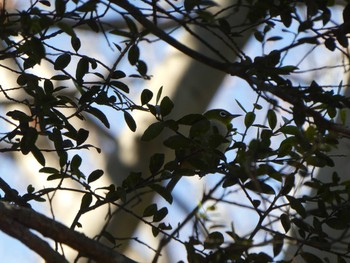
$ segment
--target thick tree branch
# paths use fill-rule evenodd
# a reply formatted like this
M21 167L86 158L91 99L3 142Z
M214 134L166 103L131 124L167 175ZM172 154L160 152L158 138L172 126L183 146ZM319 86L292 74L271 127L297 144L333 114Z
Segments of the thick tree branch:
M48 243L44 241L33 233L27 228L21 224L9 217L1 215L0 220L0 229L7 234L20 241L33 251L40 255L45 261L54 263L69 262L65 258L58 253L52 249Z
M79 252L81 256L87 257L98 262L133 263L136 262L107 247L98 242L91 239L80 233L71 230L67 227L30 209L22 207L14 206L4 202L0 202L0 227L2 231L18 239L39 254L49 262L67 262L52 249L47 246L44 241L40 240L32 234L29 230L30 229L36 230L44 236L52 239L56 241L67 245ZM47 260L47 255L51 257ZM34 245L29 243L34 242Z

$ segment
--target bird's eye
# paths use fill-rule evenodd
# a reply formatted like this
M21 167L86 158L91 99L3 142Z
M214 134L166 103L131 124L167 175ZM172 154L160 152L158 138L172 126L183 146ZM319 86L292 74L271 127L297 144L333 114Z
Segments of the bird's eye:
M220 111L220 113L219 113L221 117L226 117L227 115L228 114L224 111Z

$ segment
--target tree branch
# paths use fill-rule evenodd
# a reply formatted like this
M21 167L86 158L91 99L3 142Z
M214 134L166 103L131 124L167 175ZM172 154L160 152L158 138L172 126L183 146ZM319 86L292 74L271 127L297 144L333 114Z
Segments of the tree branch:
M0 202L0 229L4 232L18 239L36 252L49 262L66 262L59 254L47 245L47 243L32 234L29 229L36 230L44 236L52 239L56 241L67 245L79 252L82 256L87 257L98 262L125 263L134 263L136 262L96 241L92 240L84 235L70 229L62 224L44 216L30 209L22 207L14 206L4 202Z
M37 236L24 226L11 218L6 216L0 216L0 229L7 234L20 241L33 251L40 255L45 261L54 263L69 262L65 258L51 248L49 244Z

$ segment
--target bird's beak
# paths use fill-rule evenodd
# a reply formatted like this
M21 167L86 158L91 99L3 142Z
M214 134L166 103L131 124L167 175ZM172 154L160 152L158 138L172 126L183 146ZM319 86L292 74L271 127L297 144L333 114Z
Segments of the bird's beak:
M233 119L241 116L243 115L237 114L230 114L230 117Z

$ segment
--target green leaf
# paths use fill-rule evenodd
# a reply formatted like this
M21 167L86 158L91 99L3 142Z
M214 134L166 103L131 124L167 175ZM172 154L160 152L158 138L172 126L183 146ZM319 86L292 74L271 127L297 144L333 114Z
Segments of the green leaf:
M100 28L98 22L97 22L92 18L87 21L87 25L91 28L91 30L97 33L98 33L100 32Z
M158 233L159 235L160 230L156 227L152 225L152 233L154 237L157 237Z
M263 108L260 104L256 103L253 104L255 109L260 110Z
M55 169L57 168L49 167L44 167L40 169L39 172L42 173L59 173L59 170Z
M123 82L117 81L112 81L111 80L110 85L115 87L120 90L124 91L125 93L129 93L129 87L125 84Z
M28 122L32 121L32 117L29 116L25 113L21 111L17 110L12 110L14 111L10 111L5 114L15 120L17 120L21 122Z
M170 119L165 121L164 122L165 126L172 130L176 132L178 130L179 126L177 122L174 120Z
M224 240L223 234L217 231L210 233L207 237L204 242L204 248L207 249L213 249L218 248L223 244Z
M123 71L117 70L113 72L112 72L110 76L112 79L118 79L126 77L126 75Z
M144 211L143 213L143 217L148 217L152 216L158 211L157 206L157 204L152 204L148 206L147 206Z
M165 207L164 207L160 209L154 214L153 218L153 222L159 222L163 219L165 218L168 213L168 209Z
M170 204L172 204L173 200L173 198L171 194L171 190L170 192L167 188L157 184L152 184L148 186L162 197Z
M289 28L292 22L292 16L291 12L287 11L283 11L283 13L282 11L280 15L283 25L284 23L284 26L288 28L288 26Z
M185 0L184 3L184 7L187 12L191 12L195 6L200 4L201 1L199 0Z
M270 109L267 114L267 115L269 126L272 130L276 127L277 121L277 117L275 111Z
M241 109L246 113L247 113L247 111L240 102L236 99L235 100L236 102Z
M126 201L126 194L127 196L126 190L122 187L117 187L116 193L117 193L121 201L125 203Z
M78 52L78 50L79 50L81 46L81 42L79 38L78 37L74 35L74 36L71 37L71 45L76 52Z
M244 123L245 123L246 128L248 128L254 123L255 119L256 116L254 112L248 112L245 117Z
M103 112L96 108L90 106L90 107L86 109L86 113L87 112L93 115L101 121L105 126L105 127L110 128L110 125L108 120L106 116Z
M157 93L156 100L156 105L158 105L159 101L160 100L163 88L163 86L161 86Z
M146 76L148 70L147 65L143 60L138 60L136 64L138 72L143 76Z
M253 200L252 203L255 208L257 208L261 205L261 201L259 200Z
M329 51L334 51L336 49L336 45L335 40L334 38L327 38L324 43L327 49L331 50Z
M287 176L283 187L281 191L281 194L284 195L288 194L294 186L295 178L294 174L291 174Z
M285 65L287 66L279 67L278 70L279 74L289 75L291 73L300 68L298 68L298 67L290 65Z
M34 196L34 200L38 202L46 202L46 200L42 197L38 196Z
M83 77L89 72L89 61L87 57L82 57L79 61L77 65L76 72L76 77L77 81L82 81Z
M165 155L160 153L156 153L152 155L150 159L149 168L150 172L153 174L157 173L161 168L163 166L165 158Z
M144 89L141 94L141 104L144 105L148 103L152 98L153 96L153 92L148 89Z
M62 174L55 174L57 173L53 174L47 177L47 181L58 180L56 179L62 180L63 176Z
M326 220L327 227L328 225L331 228L338 230L344 230L349 228L349 224L345 221L335 217L332 217Z
M305 216L306 218L306 213L305 209L300 200L288 195L286 196L288 200L290 203L291 208L295 210L300 216L304 218Z
M89 184L99 179L104 173L104 171L99 169L95 170L88 176L88 182Z
M82 198L80 209L81 210L87 209L90 205L92 202L92 194L90 193L86 193Z
M30 56L30 55L29 53L29 58L26 59L24 58L23 68L26 69L33 68L36 64L40 64L40 61L35 59L35 58Z
M134 21L134 20L130 18L127 16L123 16L126 22L128 27L129 27L130 31L133 35L138 34L138 30L137 26Z
M96 10L97 6L97 1L91 0L83 4L76 9L76 11L81 12L91 12Z
M279 129L281 133L282 132L284 134L297 135L299 134L299 130L298 127L290 125L285 125L287 126L284 126Z
M25 130L22 138L20 142L20 145L22 154L26 155L27 154L34 149L36 141L38 137L38 133L36 129L31 127L29 127L29 128Z
M158 226L159 229L166 230L172 230L172 228L170 224L167 224L167 225L164 223L160 223Z
M68 156L67 152L62 150L58 150L57 153L58 153L60 166L63 167L67 164L68 160Z
M64 75L54 75L56 76L52 76L51 79L52 80L60 81L69 80L70 78L70 76Z
M78 130L76 138L77 146L78 146L84 143L87 139L89 135L89 131L86 130L82 128Z
M55 0L55 6L56 14L59 16L63 16L65 12L66 8L66 5L67 1L65 0Z
M122 187L125 188L133 188L143 181L142 177L142 173L138 172L130 172L130 173L126 179L122 182Z
M265 35L261 32L259 31L255 31L254 34L255 39L260 42L263 42L264 40Z
M189 114L187 115L186 115L179 119L178 122L179 124L188 125L192 125L206 118L201 114Z
M128 31L124 30L122 30L115 28L117 29L114 29L108 32L111 34L125 37L129 38L133 38L133 34ZM121 48L119 46L119 49L117 45L117 47L120 52Z
M129 50L128 53L128 58L129 62L131 65L135 65L138 61L139 59L140 53L139 49L137 45L132 45Z
M204 118L204 119L200 121L193 124L190 129L190 133L189 134L190 138L206 138L205 134L208 132L211 126L210 122L208 119ZM213 136L211 136L210 140L214 139L215 140L215 135ZM221 138L221 144L223 137L219 135L217 138ZM218 146L214 146L215 149Z
M275 234L273 237L273 249L274 257L278 256L280 253L283 247L284 241L284 236L280 234Z
M266 39L266 42L271 41L278 41L283 39L283 37L279 36L272 36L274 37L270 37Z
M172 136L171 136L167 138L164 142L164 145L169 148L174 150L188 147L190 140L182 135L177 134Z
M45 58L46 53L45 48L43 44L43 41L33 36L29 43L30 47L30 53L28 54L30 58L34 60L36 63L40 64L41 60L41 59Z
M75 171L78 171L80 166L81 166L82 160L82 158L77 154L73 156L71 163L71 169Z
M245 186L246 188L259 193L267 194L271 194L275 195L275 191L274 190L271 186L267 184L262 181L255 179L256 180L252 180L245 184Z
M163 117L169 115L172 110L174 106L173 102L171 100L168 96L165 96L162 100L160 104L160 113Z
M114 202L120 199L121 198L119 193L115 190L115 186L113 185L108 186L110 187L106 187L109 192L107 192L106 196L106 200L108 200L108 202Z
M149 141L155 138L163 131L164 127L164 123L160 122L156 122L156 123L151 124L145 131L143 135L141 136L141 140L144 141Z
M27 186L27 193L31 194L32 193L36 190L35 189L31 184Z
M231 32L231 27L229 23L226 19L222 18L218 20L219 25L221 30L226 34L230 34Z
M51 81L47 79L45 79L44 82L44 89L46 94L48 95L53 93L54 89L54 87L52 81ZM54 99L53 97L52 100Z
M76 35L71 25L69 25L61 21L57 23L57 26L64 32L68 35L72 37L76 37Z
M157 117L159 116L159 110L160 112L159 107L158 105L147 104L148 110L149 108L150 113Z
M135 132L137 127L136 124L136 123L132 116L128 112L124 111L124 116L125 122L126 122L128 126L131 131Z
M51 5L51 3L49 1L45 0L39 0L39 3L43 4L45 6L50 7Z
M290 230L291 224L289 217L287 214L284 213L280 215L280 220L283 227L286 233Z
M338 42L342 47L347 48L348 44L348 39L345 32L339 30L337 31L336 32L336 38Z
M39 163L43 166L45 166L45 158L42 152L34 145L31 149L31 152L35 158L38 162Z
M55 60L54 67L55 70L61 70L67 67L71 60L71 56L69 54L65 53L61 55Z

